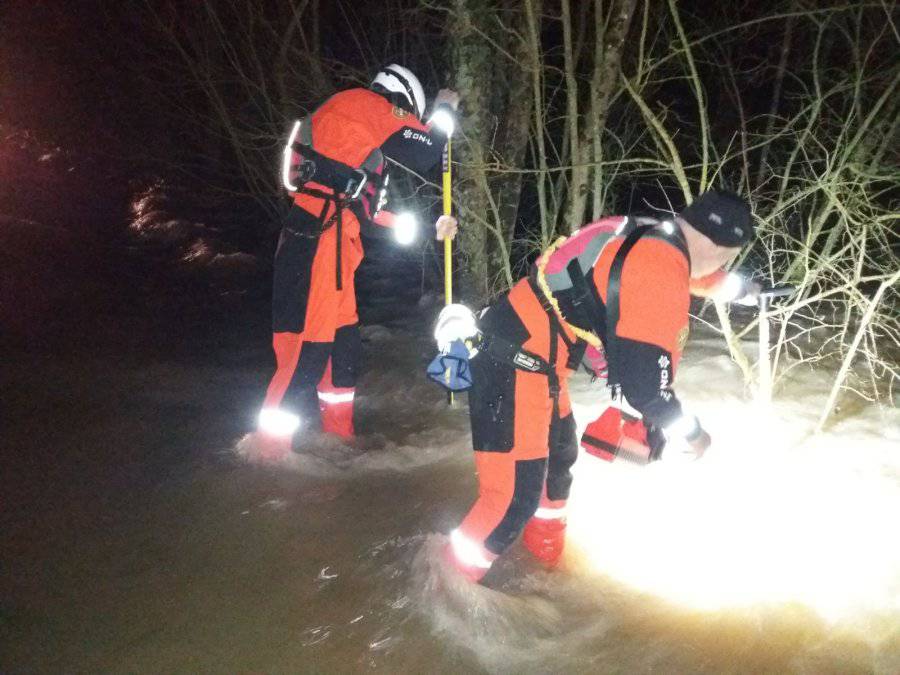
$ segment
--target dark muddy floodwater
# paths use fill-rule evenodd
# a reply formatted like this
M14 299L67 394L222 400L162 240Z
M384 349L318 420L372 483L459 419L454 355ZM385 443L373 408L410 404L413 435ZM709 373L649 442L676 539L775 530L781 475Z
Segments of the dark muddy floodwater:
M410 321L366 331L370 369L361 387L360 444L351 448L326 439L309 438L286 466L246 464L233 449L249 426L268 373L266 336L262 330L207 343L200 351L80 355L55 362L42 357L9 364L4 385L15 411L2 437L7 490L3 497L2 662L4 672L487 672L844 673L895 673L900 649L896 625L885 624L871 637L831 627L802 605L743 612L687 610L584 569L574 553L561 571L542 572L516 547L491 572L487 587L470 587L445 570L438 554L441 536L458 522L475 493L464 410L447 410L442 396L419 376L429 348Z

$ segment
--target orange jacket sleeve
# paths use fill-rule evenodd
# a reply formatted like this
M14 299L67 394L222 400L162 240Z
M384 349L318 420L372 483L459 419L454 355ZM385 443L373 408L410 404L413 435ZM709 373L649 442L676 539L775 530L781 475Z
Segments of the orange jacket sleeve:
M727 279L728 273L723 267L715 272L699 279L690 279L690 293L695 296L704 298L713 296L722 286Z
M649 423L658 426L665 426L681 415L681 406L673 390L674 375L688 331L689 284L688 262L683 253L666 241L654 238L640 240L629 253L623 266L620 290L620 317L617 327L618 347L615 353L620 362L617 367L624 396L630 405L640 412ZM607 278L616 247L608 254L606 262L595 266L595 282L603 299L607 303Z

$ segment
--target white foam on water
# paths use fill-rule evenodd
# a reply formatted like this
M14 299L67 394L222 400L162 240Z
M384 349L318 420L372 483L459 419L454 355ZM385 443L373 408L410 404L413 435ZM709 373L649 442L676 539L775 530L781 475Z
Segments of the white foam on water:
M418 610L426 614L436 636L472 654L486 667L495 672L522 672L522 668L533 668L546 659L548 652L554 651L567 626L560 609L550 601L534 593L517 595L471 583L449 564L442 553L448 538L442 535L429 535L413 560L411 585Z
M813 612L827 625L826 635L852 636L871 645L873 667L900 659L900 536L897 524L900 507L900 420L897 410L871 405L819 434L812 433L830 384L822 372L797 369L771 406L748 403L734 365L718 349L703 345L692 350L679 376L678 390L686 406L698 415L714 441L704 460L688 465L655 464L644 468L607 463L583 454L575 468L576 479L570 504L570 542L581 558L582 573L608 576L629 588L688 609L709 612L755 612L760 616L796 605ZM575 413L584 426L602 409L582 384L577 388Z
M329 434L313 433L295 440L293 451L274 458L268 456L256 442L253 434L244 435L234 446L234 453L247 463L273 466L313 477L328 478L344 477L348 478L374 472L403 473L452 459L467 458L470 440L456 429L437 428L410 433L401 443L388 440L384 435L377 433L362 435L350 441Z
M324 433L298 431L294 439L294 452L275 460L267 459L251 433L238 440L232 450L245 461L272 465L316 477L351 477L373 472L407 472L452 459L466 460L470 457L471 445L468 417L464 406L449 407L444 391L424 377L424 365L417 356L425 348L408 333L376 325L365 328L363 334L371 343L367 349L367 360L377 366L361 380L356 394L355 414L358 436L349 441Z

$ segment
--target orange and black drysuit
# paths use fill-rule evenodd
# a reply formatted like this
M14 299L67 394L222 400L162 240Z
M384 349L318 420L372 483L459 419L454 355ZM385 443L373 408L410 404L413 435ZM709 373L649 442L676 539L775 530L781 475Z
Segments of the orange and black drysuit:
M609 366L608 383L639 413L651 437L681 414L681 406L672 388L676 368L687 336L690 287L690 265L684 237L674 224L614 217L586 226L570 238L560 241L539 258L529 277L518 282L509 294L484 312L478 323L483 335L479 351L471 360L473 386L468 397L480 496L451 538L449 549L458 567L473 579L478 579L525 528L523 543L539 558L552 563L561 554L566 502L572 480L570 469L577 457L578 445L566 380L585 359L585 349L604 349Z
M275 258L273 297L273 342L277 367L267 391L263 409L282 408L308 422L321 415L323 430L348 437L353 435L352 410L358 364L361 352L354 278L363 256L360 228L385 223L378 212L384 186L385 164L387 158L418 173L425 173L440 161L446 139L381 94L359 87L335 94L294 128L291 170L284 183L297 188L281 234Z

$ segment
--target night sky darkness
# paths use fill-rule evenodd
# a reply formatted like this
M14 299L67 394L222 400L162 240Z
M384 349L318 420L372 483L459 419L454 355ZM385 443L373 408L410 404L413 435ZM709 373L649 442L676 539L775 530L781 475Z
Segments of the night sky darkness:
M0 54L4 86L0 90L0 124L31 132L44 145L56 145L96 162L98 168L90 172L93 178L104 172L103 185L114 179L120 189L127 181L152 175L171 174L172 162L186 162L209 143L167 118L166 105L157 88L182 88L185 71L169 67L147 7L171 11L171 16L192 16L176 2L105 2L97 0L70 3L41 0L7 0L0 9L3 37ZM352 16L338 3L327 2L321 13L321 55L335 66L336 84L353 84L358 74L400 55L417 68L428 92L446 84L450 68L442 32L441 13L434 13L410 26L371 2L358 7ZM741 84L748 116L766 110L771 96L771 70L778 58L782 25L772 21L725 40L741 64L758 70ZM687 125L694 125L691 96L683 83L673 82L658 92L658 100ZM739 122L733 105L723 105L725 93L712 87L708 92L710 108L716 111L713 121L722 134L731 135ZM746 20L778 11L778 2L747 2L731 10L730 20ZM707 3L687 1L678 3L688 22L694 15L713 26L727 19L709 15ZM350 20L381 53L367 45L362 52L341 30ZM562 37L552 21L541 36L546 50L558 53ZM379 45L378 40L380 29L392 30L390 42ZM302 105L310 105L309 92L297 92ZM236 99L232 103L253 113L246 100ZM188 17L179 26L188 33L192 30ZM416 2L402 0L395 5L415 7ZM241 31L240 25L225 25L225 31ZM29 218L29 213L10 214L6 214ZM636 196L630 192L626 199L633 202ZM11 188L5 180L5 195Z

